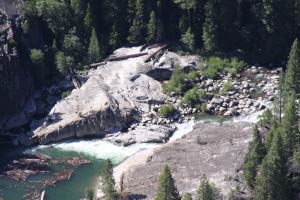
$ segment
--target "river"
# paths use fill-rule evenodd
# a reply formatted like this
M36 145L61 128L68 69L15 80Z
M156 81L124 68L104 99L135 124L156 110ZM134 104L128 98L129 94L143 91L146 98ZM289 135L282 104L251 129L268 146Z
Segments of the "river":
M67 200L77 200L84 197L87 188L93 188L96 184L101 174L103 163L105 159L111 159L114 165L118 165L127 158L140 151L146 149L153 149L161 144L137 144L126 147L117 146L109 142L99 139L91 139L89 140L72 140L50 145L40 145L40 146L28 149L2 148L1 152L2 164L6 164L10 161L26 154L42 153L50 156L54 159L69 157L82 157L90 161L90 163L80 166L71 176L70 180L58 182L55 186L47 186L45 200L56 200L60 199ZM24 195L37 188L43 189L38 182L46 178L51 174L45 174L32 175L25 181L18 181L9 179L4 177L0 177L0 198L4 198L6 200L18 200L25 199ZM182 124L177 124L177 129L169 141L173 141L185 135L193 130L194 121L189 121ZM260 111L244 117L241 117L226 119L224 123L229 123L241 121L251 122L253 123L257 122L257 116L263 113ZM203 115L196 118L198 123L217 123L217 118L214 116ZM55 166L50 166L52 172L59 171L59 167ZM267 107L271 107L270 103Z
M82 157L90 161L91 163L80 166L71 176L70 180L58 182L55 186L50 186L46 187L46 193L45 200L56 200L60 199L67 200L77 200L84 197L86 189L94 187L99 179L98 178L101 174L102 165L105 159L111 159L114 165L118 165L124 160L134 154L144 149L150 149L158 146L161 144L137 144L126 147L117 146L109 142L99 139L92 139L90 140L71 140L60 143L49 145L42 145L29 149L24 149L6 148L2 150L1 159L2 157L2 164L6 164L10 161L26 154L42 153L50 156L54 159L69 157ZM0 177L0 197L6 200L18 200L25 199L24 195L29 193L32 189L40 188L39 182L49 176L49 174L39 174L30 176L26 181L18 181L10 179L4 177ZM181 137L185 134L191 131L194 124L192 120L185 123L177 125L177 130L169 140L174 140ZM55 166L49 166L54 173L60 169Z

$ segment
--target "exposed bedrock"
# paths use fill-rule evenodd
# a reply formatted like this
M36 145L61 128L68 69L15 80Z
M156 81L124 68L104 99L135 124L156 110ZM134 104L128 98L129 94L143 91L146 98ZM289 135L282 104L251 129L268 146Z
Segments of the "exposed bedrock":
M239 188L240 193L237 193L245 198L249 197L249 191L243 179L242 167L245 155L247 151L249 142L252 137L253 124L245 123L239 123L225 124L221 126L217 124L201 124L196 124L193 131L182 138L170 143L168 143L156 149L151 153L145 153L141 152L125 161L115 169L116 179L117 183L121 175L125 168L124 191L129 193L133 196L143 196L143 199L153 199L154 197L159 175L165 165L168 164L171 169L179 191L183 194L190 191L194 196L199 184L201 177L205 174L212 183L218 188L223 199L227 199L230 191ZM136 162L137 159L142 162Z
M151 112L153 105L163 103L166 97L162 92L160 82L145 74L151 72L155 73L156 68L158 71L163 68L171 71L175 65L179 65L183 67L191 66L191 63L195 63L196 57L181 57L173 53L166 53L167 56L163 56L159 63L154 64L143 62L148 56L143 56L135 58L131 58L121 61L108 62L94 70L91 70L87 76L87 80L81 88L73 90L69 96L56 104L45 119L41 121L40 127L33 131L33 142L43 144L75 137L94 136L98 136L102 137L108 133L120 131L124 128L128 127L133 121L138 121L143 114ZM140 53L140 47L122 48L115 51L114 56L121 56ZM150 54L157 49L146 49L144 51ZM170 78L170 74L165 78ZM165 64L161 64L162 60Z

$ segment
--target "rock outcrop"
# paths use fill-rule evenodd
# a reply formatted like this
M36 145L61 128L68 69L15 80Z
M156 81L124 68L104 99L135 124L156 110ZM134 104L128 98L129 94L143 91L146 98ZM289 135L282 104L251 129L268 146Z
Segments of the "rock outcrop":
M128 146L137 143L163 143L167 142L170 137L173 133L175 131L176 127L175 125L164 125L150 124L146 124L143 126L138 126L129 132L120 134L114 134L106 138L106 140L110 141L116 144L124 146Z
M180 57L176 54L170 57L175 60L167 68L166 65L147 63L143 62L147 56L143 56L136 58L132 58L121 61L108 62L100 66L95 70L91 70L87 76L87 81L81 88L73 90L69 96L55 105L43 123L42 126L33 131L33 141L43 144L73 137L94 136L102 137L109 133L120 131L133 122L139 120L143 114L151 112L153 105L162 103L166 97L162 92L160 82L147 75L150 72L154 72L162 68L172 70L177 63L183 67L187 67L196 62L190 58ZM121 56L140 53L140 46L133 48L123 48L116 51L113 56ZM145 49L144 52L149 52L149 54L157 49Z
M242 166L244 158L248 148L248 144L252 137L253 124L243 123L224 124L223 126L215 124L204 124L200 123L195 126L193 131L182 138L170 143L163 145L156 149L152 153L146 152L139 153L125 161L115 169L117 182L125 168L124 191L134 196L144 197L140 199L153 199L154 197L159 175L166 163L171 167L172 173L179 191L183 194L190 191L194 196L199 184L200 178L205 174L209 179L219 189L223 199L227 199L229 192L237 188L241 191L236 194L245 197L250 194L243 180Z
M27 116L32 114L35 109L32 105L32 99L29 98L33 90L33 82L31 74L29 69L20 62L20 57L17 50L17 41L15 33L15 24L13 19L9 19L7 15L0 14L0 81L0 104L1 102L0 111L0 132L16 127L21 126L27 123ZM13 11L10 9L11 13Z

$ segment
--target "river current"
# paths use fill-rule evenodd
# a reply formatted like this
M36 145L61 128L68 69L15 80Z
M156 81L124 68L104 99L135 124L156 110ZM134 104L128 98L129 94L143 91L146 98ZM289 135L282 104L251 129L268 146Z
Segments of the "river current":
M74 172L69 180L56 183L55 186L48 186L45 188L40 188L46 190L45 200L77 200L84 197L87 188L93 188L97 183L101 174L103 164L105 159L111 159L114 165L118 165L127 158L140 151L146 149L153 149L161 144L137 144L126 147L121 147L100 139L92 139L90 140L72 140L50 145L42 145L28 149L13 149L5 148L0 151L2 160L0 164L3 165L12 160L25 154L29 154L42 153L50 156L54 159L69 157L82 157L90 161L90 163L81 166ZM25 199L24 195L28 194L32 190L41 187L39 183L50 174L39 174L30 176L26 181L18 181L10 179L4 177L0 177L0 198L4 198L6 200L20 200ZM177 129L169 141L173 141L180 138L186 134L192 131L195 121L193 120L181 124L177 124ZM244 117L231 118L225 121L225 123L240 122L249 122L256 123L258 114L259 115L263 113L260 111ZM201 116L197 119L197 123L216 123L216 117L210 116ZM58 166L51 166L53 171L59 170Z

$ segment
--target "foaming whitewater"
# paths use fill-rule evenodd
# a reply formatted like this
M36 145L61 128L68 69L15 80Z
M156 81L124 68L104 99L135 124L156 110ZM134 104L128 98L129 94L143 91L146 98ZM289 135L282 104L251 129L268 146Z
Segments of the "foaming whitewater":
M161 144L151 143L133 144L133 145L126 147L119 146L114 144L110 142L99 139L94 139L92 140L72 140L55 144L47 145L41 145L26 151L26 153L34 153L40 150L44 150L54 148L60 151L65 152L74 152L96 159L111 159L113 163L117 164L121 162L125 159L131 156L140 151L147 149L153 149ZM169 141L173 141L192 131L193 129L194 121L189 121L182 124L177 124L177 129Z
M258 117L263 114L265 110L260 110L262 111L258 111L245 116L241 116L233 118L233 122L240 122L257 123L259 121ZM273 102L268 102L262 101L260 102L261 104L266 106L266 109L270 109L274 106Z
M174 133L173 135L169 140L170 142L178 139L183 137L183 136L192 131L195 124L195 121L193 120L191 120L185 123L180 124L176 124L177 129Z
M35 148L30 150L29 152L35 152L41 149L54 148L61 151L70 152L76 152L85 156L92 157L96 159L111 159L113 163L118 164L126 158L144 149L155 148L158 144L138 144L132 145L128 147L117 146L110 142L99 139L95 139L93 140L81 140L65 142L56 144L48 145L41 145Z

